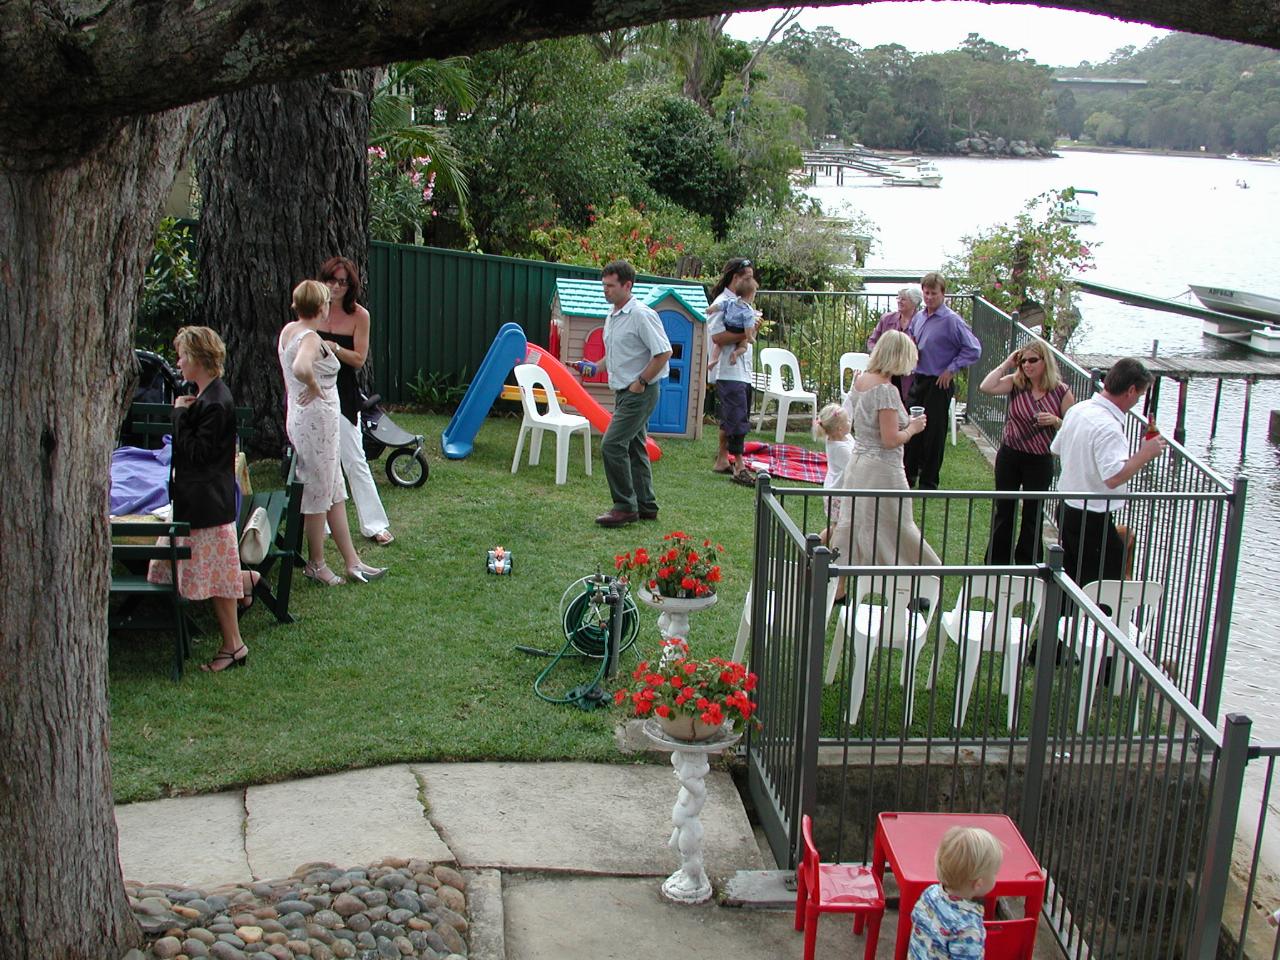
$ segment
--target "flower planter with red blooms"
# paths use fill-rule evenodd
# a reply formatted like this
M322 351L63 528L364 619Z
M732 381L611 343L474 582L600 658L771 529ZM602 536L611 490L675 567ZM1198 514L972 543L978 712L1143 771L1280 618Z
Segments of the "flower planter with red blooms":
M672 599L704 598L715 594L722 577L719 556L725 549L706 538L699 543L684 531L674 531L663 536L662 542L652 549L643 547L615 557L615 566L620 576L636 587L642 587L655 596Z
M663 658L657 662L642 661L633 672L631 686L615 691L614 702L636 717L655 717L672 738L694 741L710 739L728 730L732 731L753 720L756 705L750 695L757 685L757 677L741 664L718 657L695 659L690 657L687 645L682 639L674 638L664 644Z

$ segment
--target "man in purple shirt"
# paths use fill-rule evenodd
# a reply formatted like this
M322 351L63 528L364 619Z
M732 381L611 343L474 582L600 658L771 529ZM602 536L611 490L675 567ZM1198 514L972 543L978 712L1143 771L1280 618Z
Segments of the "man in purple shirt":
M981 355L981 344L961 317L945 305L945 280L938 272L930 272L921 279L924 306L911 321L907 332L917 344L919 355L908 404L923 407L927 418L925 430L911 438L905 446L904 463L908 485L922 489L938 489L948 427L950 402L954 395L953 379L957 372L977 362Z

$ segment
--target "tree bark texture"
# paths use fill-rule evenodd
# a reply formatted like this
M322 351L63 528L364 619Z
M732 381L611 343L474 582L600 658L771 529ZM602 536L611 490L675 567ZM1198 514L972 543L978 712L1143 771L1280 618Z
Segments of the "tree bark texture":
M300 280L316 277L320 266L329 256L342 255L354 260L364 277L368 242L368 211L366 147L375 70L363 69L322 75L311 79L254 88L218 98L212 105L209 123L198 144L198 168L203 207L198 239L203 323L220 332L228 347L225 379L238 405L253 407L255 432L251 448L262 455L279 456L285 441L283 385L277 358L277 334L290 317L291 290Z
M595 32L675 18L690 18L760 7L762 2L728 3L723 0L622 0L611 4L530 3L525 0L453 0L449 3L370 0L323 0L303 5L287 0L224 0L202 4L157 3L152 0L123 0L96 4L29 0L0 3L0 136L13 160L31 165L56 164L69 152L79 153L105 136L115 118L150 113L260 84L291 80L340 68L365 67L412 59L460 55L514 41ZM1270 47L1280 47L1280 1L1271 0L1042 0L1041 5L1092 13ZM819 6L847 0L816 0Z
M4 574L0 578L0 884L0 958L116 958L140 938L128 907L118 864L108 757L109 717L106 694L106 616L109 575L108 486L112 440L119 427L123 396L135 378L131 323L162 202L184 157L199 108L184 108L165 114L120 122L100 144L67 168L48 172L0 174L0 379L7 387L0 409L0 485L6 500L0 519Z

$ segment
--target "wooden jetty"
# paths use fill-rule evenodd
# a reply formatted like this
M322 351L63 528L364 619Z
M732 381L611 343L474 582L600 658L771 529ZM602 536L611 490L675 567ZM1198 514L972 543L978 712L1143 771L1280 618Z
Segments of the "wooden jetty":
M1184 442L1188 382L1193 379L1216 379L1215 399L1210 427L1210 440L1215 436L1218 422L1223 381L1230 379L1244 381L1245 394L1242 418L1240 455L1243 460L1246 448L1252 388L1256 381L1280 379L1280 359L1225 359L1198 357L1152 355L1147 357L1138 357L1157 379L1148 393L1147 411L1158 409L1161 378L1175 380L1178 385L1178 401L1173 439L1180 444ZM1076 354L1071 357L1084 370L1105 371L1121 357L1116 355Z
M809 176L810 182L816 182L818 175L834 176L837 185L843 185L846 170L883 177L898 178L902 177L902 172L889 166L890 158L851 149L831 149L820 151L807 151L802 154L803 171Z

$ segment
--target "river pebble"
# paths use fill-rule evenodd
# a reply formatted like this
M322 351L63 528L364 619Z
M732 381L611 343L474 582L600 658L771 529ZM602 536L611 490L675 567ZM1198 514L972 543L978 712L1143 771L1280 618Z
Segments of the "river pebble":
M445 956L467 960L465 879L452 867L409 858L388 858L376 864L346 869L327 863L305 863L287 879L189 889L171 884L125 885L131 909L149 941L143 949L132 950L120 960L360 960L440 960Z

